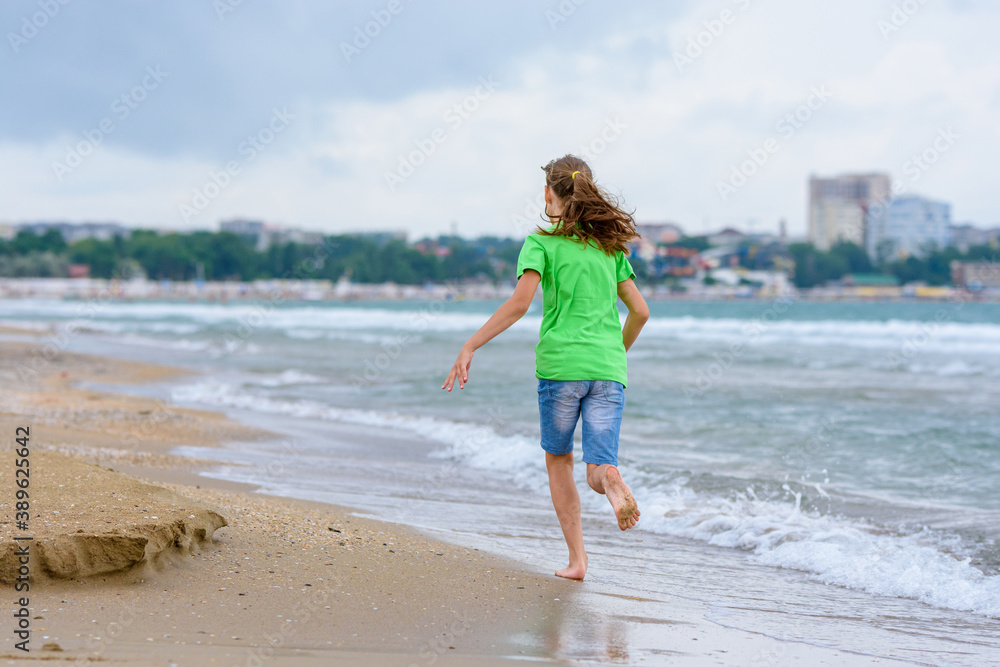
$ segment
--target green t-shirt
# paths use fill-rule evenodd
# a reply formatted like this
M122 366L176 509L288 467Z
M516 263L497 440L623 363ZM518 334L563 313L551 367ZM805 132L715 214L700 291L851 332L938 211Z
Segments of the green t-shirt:
M627 365L617 301L617 284L636 276L622 251L609 255L593 243L583 244L579 239L562 236L548 236L535 233L528 236L520 252L517 265L518 280L526 269L533 269L541 275L544 309L539 342L536 346L536 376L541 379L560 380L613 380L626 385Z

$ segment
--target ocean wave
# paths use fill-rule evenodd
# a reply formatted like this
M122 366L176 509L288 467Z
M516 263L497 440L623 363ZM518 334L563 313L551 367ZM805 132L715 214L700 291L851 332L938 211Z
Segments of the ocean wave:
M321 305L274 307L264 304L107 303L100 306L96 316L88 316L85 325L97 330L189 334L210 327L276 330L296 339L362 335L377 338L389 332L457 332L476 331L490 315L486 313L457 313L444 310L443 304L432 303L404 308L364 308ZM836 347L888 350L897 349L906 357L918 352L1000 355L1000 324L951 322L946 309L938 321L888 320L766 320L759 318L652 317L643 329L643 340L666 339L725 345ZM84 312L80 303L28 300L4 303L9 316L79 320ZM542 320L535 313L519 320L512 329L523 333L536 332Z
M976 367L960 360L954 360L939 366L920 364L908 364L907 371L918 374L931 374L943 377L973 376L986 374L986 370L981 367Z
M188 334L210 327L230 329L278 330L293 338L310 339L360 334L377 338L389 332L470 332L479 328L490 314L445 312L440 304L414 305L405 309L344 307L319 305L279 307L249 303L231 304L111 303L102 305L96 317L87 317L87 327L110 331L120 330ZM643 330L643 340L664 339L723 345L833 347L897 350L907 358L918 352L961 354L1000 355L1000 324L951 322L946 316L937 321L889 320L767 320L746 318L652 317ZM28 301L5 303L6 317L26 316L32 318L77 319L83 316L79 302ZM524 334L537 332L541 317L532 313L511 328Z
M755 563L807 572L820 581L878 595L915 599L936 607L977 613L995 618L1000 617L1000 576L988 576L971 564L971 558L962 554L959 537L926 529L906 534L862 522L801 509L801 497L788 489L792 502L757 499L752 488L729 498L695 492L681 484L670 490L640 488L636 495L643 510L644 530L701 541L717 546L750 551Z
M820 581L878 595L915 599L938 608L966 611L1000 619L1000 575L990 577L972 565L956 536L925 529L908 533L802 508L801 495L786 487L786 499L759 498L752 488L704 491L694 488L687 476L657 474L621 466L643 511L643 530L748 551L756 563L807 572ZM445 444L434 456L474 468L502 473L518 487L546 494L547 478L537 441L521 435L501 435L491 426L368 410L342 409L311 401L288 401L252 396L230 384L206 381L175 389L173 396L178 401L251 409L260 412L398 428ZM604 497L586 493L582 499L587 512L610 512Z
M327 382L325 379L300 371L293 369L288 369L276 375L272 375L256 377L246 380L247 384L269 387L277 387L306 384L319 384Z
M833 320L756 322L744 319L704 319L687 316L678 318L651 318L643 330L643 338L656 337L696 342L749 345L825 347L840 347L899 351L901 356L907 357L920 352L939 352L953 354L981 354L1000 355L1000 325L892 320L882 322Z

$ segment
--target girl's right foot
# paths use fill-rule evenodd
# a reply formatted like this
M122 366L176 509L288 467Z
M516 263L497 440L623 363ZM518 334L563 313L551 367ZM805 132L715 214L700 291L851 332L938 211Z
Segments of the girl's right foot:
M636 525L640 515L636 502L629 488L623 480L617 467L609 466L607 470L604 488L607 497L611 503L618 521L619 529L624 531Z

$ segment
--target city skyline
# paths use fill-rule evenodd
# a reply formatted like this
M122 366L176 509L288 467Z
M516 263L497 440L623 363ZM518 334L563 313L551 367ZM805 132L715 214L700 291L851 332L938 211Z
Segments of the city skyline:
M623 197L640 221L677 221L692 235L733 227L776 233L779 220L787 220L789 236L806 235L809 176L882 171L906 183L909 193L953 203L953 220L988 228L1000 221L990 194L973 176L990 171L989 149L1000 149L1000 70L989 46L1000 9L985 2L921 4L909 14L896 3L846 2L834 16L789 2L769 5L740 1L608 8L598 2L518 3L491 9L381 2L335 8L312 3L281 7L231 3L200 8L165 6L107 8L55 3L59 10L38 20L39 2L7 2L0 11L6 37L0 75L23 96L0 112L0 220L116 220L130 226L183 230L216 228L221 219L260 219L325 233L405 227L412 237L441 234L523 236L512 220L537 201L542 181L538 166L567 151L589 154L598 180Z

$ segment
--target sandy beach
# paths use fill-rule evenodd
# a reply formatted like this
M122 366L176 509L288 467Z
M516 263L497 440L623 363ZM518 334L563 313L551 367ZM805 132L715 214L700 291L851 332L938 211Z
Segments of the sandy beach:
M88 384L121 385L163 380L180 370L61 351L38 364L40 344L21 341L0 344L0 429L10 443L18 426L30 427L32 506L28 532L14 530L14 457L5 458L0 488L3 528L0 543L0 575L10 608L18 604L10 585L16 575L13 536L32 534L30 653L18 652L9 636L0 657L10 665L29 659L146 664L222 664L493 665L517 661L634 664L630 647L643 644L643 664L722 665L820 665L913 664L868 653L850 652L799 642L786 642L710 620L712 606L685 594L685 582L677 581L676 593L655 599L615 592L614 587L564 581L519 561L432 539L407 527L358 517L365 507L349 508L254 493L254 486L199 476L211 463L169 453L179 444L209 447L274 437L272 433L233 422L220 413L181 408L153 399L92 390ZM3 334L32 335L7 329Z
M72 388L79 381L139 382L168 376L172 369L65 353L51 359L51 366L27 382L11 382L29 346L9 343L3 345L0 429L12 436L17 426L30 426L33 558L31 564L31 658L126 661L138 664L262 663L272 656L328 664L331 649L343 660L360 659L366 664L432 664L451 655L516 655L520 649L506 640L517 631L540 630L560 609L555 599L572 595L572 584L524 572L497 557L431 540L403 528L350 516L347 508L250 494L253 487L198 478L199 461L164 454L178 442L210 446L229 439L268 436L228 421L214 413L165 408L151 400ZM0 574L9 598L16 565L12 561L14 474L8 459L2 481L3 545ZM13 661L28 658L7 642L2 658Z

